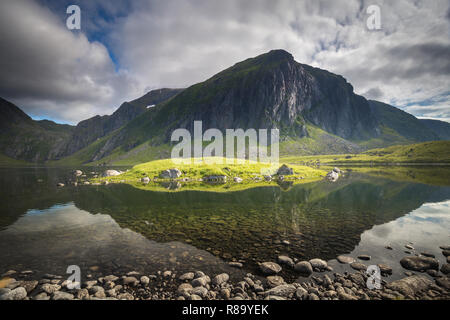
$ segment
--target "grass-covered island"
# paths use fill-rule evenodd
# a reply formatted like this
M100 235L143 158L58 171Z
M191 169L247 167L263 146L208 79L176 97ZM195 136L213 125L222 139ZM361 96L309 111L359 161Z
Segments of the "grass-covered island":
M157 160L145 163L139 164L124 172L113 170L107 170L103 177L98 177L90 180L90 183L98 184L115 183L126 183L142 189L163 190L177 190L183 182L183 190L226 191L235 191L257 186L263 184L277 184L282 187L321 179L326 176L327 172L323 170L306 166L296 165L287 166L282 164L274 165L246 160L240 162L226 163L226 158L215 158L193 159L188 163L177 163L171 159ZM214 164L210 163L214 160Z

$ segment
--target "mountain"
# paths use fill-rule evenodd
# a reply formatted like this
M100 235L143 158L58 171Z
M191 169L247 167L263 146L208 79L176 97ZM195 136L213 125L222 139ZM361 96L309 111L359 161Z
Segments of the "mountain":
M51 121L46 120L38 121L33 120L15 105L1 98L0 99L0 153L12 158L25 160L33 162L37 162L53 158L57 154L59 150L65 146L74 129L74 126L57 124Z
M130 164L170 156L171 145L170 141L171 133L178 128L185 128L193 133L193 123L197 120L203 121L203 129L216 128L223 132L227 129L264 129L279 128L281 137L280 155L336 154L341 153L358 153L370 148L444 139L448 139L448 123L428 123L394 107L377 101L370 101L354 93L353 87L342 76L320 69L296 62L291 54L283 50L273 50L267 53L240 62L203 82L195 84L186 89L167 89L153 90L143 97L123 104L110 116L98 116L81 122L75 127L70 129L46 156L32 157L32 159L56 160L61 159L60 163L105 163ZM14 122L16 118L28 117L20 112L11 112L4 116ZM29 159L19 153L12 157L11 152L4 154L17 159Z
M425 119L421 119L420 121L427 127L437 135L440 140L450 140L450 124L447 122L437 120Z
M57 156L57 158L68 156L85 147L100 138L121 127L138 116L146 111L148 107L158 104L172 97L182 91L182 89L169 89L165 88L150 91L145 95L135 100L128 102L124 102L112 115L98 116L82 121L76 126L72 135L65 147Z
M178 94L182 89L157 89L149 92L145 95L135 100L123 103L112 115L98 116L82 121L77 126L63 125L46 120L36 121L32 119L19 108L10 102L0 98L0 153L14 159L18 159L33 162L43 162L49 160L56 160L69 156L124 125L146 111L148 107L157 104Z
M177 128L185 128L193 132L193 120L202 120L204 129L217 128L223 131L228 128L280 128L282 140L297 139L311 136L307 126L317 127L325 137L324 141L341 145L340 150L351 151L361 151L357 145L347 140L366 139L379 135L379 124L373 115L368 100L355 94L351 85L342 77L323 70L300 64L293 59L292 55L282 50L274 50L260 56L243 61L221 72L204 82L196 84L186 89L172 99L149 110L129 123L110 138L92 159L98 160L113 153L118 148L126 152L148 141L153 145L168 143L172 131ZM329 150L330 145L326 145L322 151Z

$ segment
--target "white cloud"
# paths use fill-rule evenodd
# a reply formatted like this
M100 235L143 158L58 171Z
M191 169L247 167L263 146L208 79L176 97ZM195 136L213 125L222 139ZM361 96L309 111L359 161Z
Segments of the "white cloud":
M18 101L28 102L28 111L43 110L62 119L80 120L89 115L109 113L124 100L138 97L145 88L170 87L185 87L204 80L239 61L275 49L284 49L292 53L298 62L314 65L342 75L354 86L357 93L404 108L408 105L418 105L442 96L447 96L445 101L435 102L443 105L449 102L450 72L449 4L447 0L401 0L393 1L371 0L338 0L332 1L318 0L257 0L253 1L233 0L200 0L132 1L132 7L121 1L120 10L106 10L121 17L110 21L100 16L99 23L93 23L92 5L85 4L87 24L98 32L104 24L108 33L105 37L124 71L117 73L104 44L89 42L85 35L72 33L48 10L38 6L31 1L0 3L0 35L14 45L0 55L1 61L15 60L0 77L0 94L6 91ZM366 30L367 6L375 3L380 4L382 31ZM418 112L413 108L404 109L423 117L432 116L448 118L448 108L437 114L432 104L429 109ZM107 8L110 1L102 1ZM40 27L30 30L32 24ZM22 67L17 62L26 62Z
M0 92L5 98L10 99L32 115L49 117L64 121L73 122L98 114L111 113L117 106L117 102L141 94L135 82L124 72L117 72L107 50L103 44L89 41L83 33L69 31L61 21L51 12L32 1L20 0L18 1L1 1L0 6L0 38L3 44L0 53Z

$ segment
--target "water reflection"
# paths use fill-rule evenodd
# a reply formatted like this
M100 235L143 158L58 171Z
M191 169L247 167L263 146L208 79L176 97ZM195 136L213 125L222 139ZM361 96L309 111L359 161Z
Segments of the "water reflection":
M63 274L68 264L79 264L85 271L109 273L136 270L148 273L169 269L188 271L198 269L215 272L240 272L228 267L225 262L232 260L244 262L245 271L256 272L259 261L275 261L278 255L285 254L298 259L322 258L328 260L338 270L345 268L333 260L340 254L370 254L374 263L385 263L394 267L394 278L403 274L398 262L404 254L403 245L412 240L416 249L440 254L438 247L449 242L449 211L450 187L396 181L352 173L334 183L322 181L286 187L272 186L225 193L191 191L169 192L156 192L140 190L127 185L87 186L56 188L56 182L70 179L70 169L34 169L0 170L1 200L3 204L0 216L0 271L11 269L30 269ZM292 281L296 275L286 268L281 275ZM396 250L388 251L383 247L390 243Z
M101 274L124 273L134 270L145 273L150 273L160 270L182 271L189 267L193 270L202 269L206 272L228 272L238 277L238 270L229 268L221 259L215 257L209 253L187 244L176 242L159 243L147 239L143 236L129 229L120 227L109 215L99 214L94 214L78 209L72 202L65 205L58 205L45 210L31 210L0 233L1 253L0 270L13 269L20 270L31 269L39 274L49 273L64 274L67 266L74 264L80 266L83 271L83 276L90 274Z

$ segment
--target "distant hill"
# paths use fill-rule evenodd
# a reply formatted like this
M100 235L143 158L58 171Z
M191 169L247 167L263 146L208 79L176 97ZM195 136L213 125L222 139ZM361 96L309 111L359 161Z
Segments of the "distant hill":
M10 158L30 161L33 162L38 162L54 158L60 149L65 147L70 137L74 130L74 126L57 124L48 120L40 121L34 121L20 109L13 104L1 98L0 99L0 153Z

